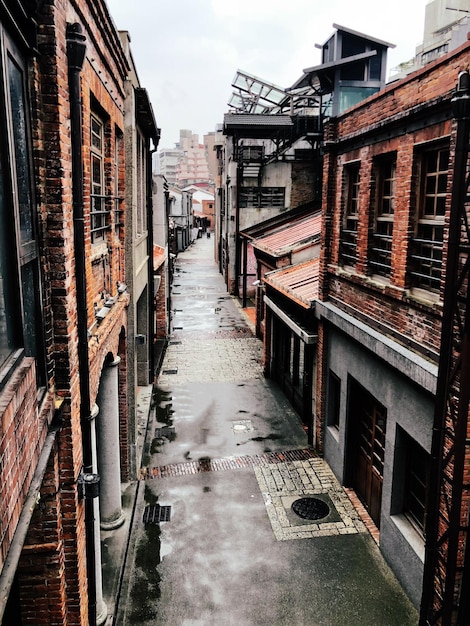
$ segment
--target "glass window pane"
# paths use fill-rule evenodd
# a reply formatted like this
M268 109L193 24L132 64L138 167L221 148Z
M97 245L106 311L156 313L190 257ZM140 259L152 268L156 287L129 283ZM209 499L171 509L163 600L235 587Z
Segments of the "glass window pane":
M23 87L23 74L19 67L14 63L13 59L9 56L8 63L9 85L15 158L17 181L16 179L19 208L20 231L21 241L26 242L33 239L33 226L31 202L31 195L29 171L29 162L27 140L27 133L25 113L25 101Z
M0 154L0 284L0 366L3 365L14 349L20 347L19 340L19 293L16 270L17 265L14 238L12 234L12 210L7 201L7 195L5 191L3 164L3 158Z

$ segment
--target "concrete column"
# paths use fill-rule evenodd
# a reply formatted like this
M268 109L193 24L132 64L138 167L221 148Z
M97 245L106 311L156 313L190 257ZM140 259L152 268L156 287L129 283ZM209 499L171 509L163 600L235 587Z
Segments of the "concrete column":
M100 407L100 412L97 421L98 467L100 478L100 499L101 529L106 530L114 529L122 525L124 521L121 499L120 461L119 420L118 391L118 366L121 358L117 357L114 361L104 367L101 376L97 401Z
M97 496L93 501L94 518L96 523L94 525L95 570L96 592L96 625L100 626L105 623L108 612L107 607L103 599L102 576L101 542L100 537L100 528L98 522L100 518L100 510L99 499ZM92 458L92 473L98 474L97 452L96 429L96 418L99 412L99 408L96 404L92 407L90 424L91 428Z

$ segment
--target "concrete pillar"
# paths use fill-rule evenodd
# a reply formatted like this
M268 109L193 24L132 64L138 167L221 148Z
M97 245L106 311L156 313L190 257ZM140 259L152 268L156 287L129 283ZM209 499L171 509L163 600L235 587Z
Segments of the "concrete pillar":
M101 376L97 401L101 410L97 422L98 466L100 477L100 503L101 529L106 530L114 529L122 525L124 521L121 499L120 459L119 422L118 386L118 365L121 359L117 356L116 359L103 368Z
M107 607L103 599L102 576L101 544L100 535L100 528L98 522L100 518L100 510L99 499L97 496L93 501L94 518L96 523L94 525L95 570L96 592L96 625L100 626L105 623L108 612ZM96 418L99 412L99 407L95 404L92 409L91 414L91 420L90 424L91 428L92 460L92 472L98 475L97 451L96 428Z

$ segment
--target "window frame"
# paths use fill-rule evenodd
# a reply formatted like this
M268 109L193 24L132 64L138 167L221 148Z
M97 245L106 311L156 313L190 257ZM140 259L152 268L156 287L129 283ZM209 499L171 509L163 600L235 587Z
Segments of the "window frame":
M360 162L356 161L344 165L343 170L342 201L343 206L342 215L340 246L340 257L343 265L355 267L357 260L357 242L359 223L359 204L360 194L361 172Z
M408 268L410 287L433 293L439 293L442 277L444 230L447 199L447 188L449 180L449 167L450 149L448 144L439 143L420 150L415 156L417 160L417 199L413 234L411 240ZM437 155L436 168L428 168L433 155ZM446 169L440 169L441 160L445 161ZM432 206L432 213L428 208Z
M327 426L334 428L339 432L340 428L341 393L341 378L330 369L329 368L328 375L327 400Z
M285 204L285 187L254 187L246 186L240 188L239 203L239 208L284 208Z
M396 170L397 164L396 153L381 156L374 161L373 170L375 189L374 205L371 214L373 220L369 245L369 270L371 274L377 275L390 279L392 268L392 250L394 219L396 186Z
M106 192L105 163L105 121L96 113L91 111L90 116L90 235L92 246L100 245L106 242L106 231L110 229L109 220L109 212L106 201L107 197ZM94 123L99 126L99 133L93 130ZM99 175L95 181L95 174ZM99 165L95 170L95 164Z
M34 189L34 173L28 85L28 63L0 23L0 87L2 94L0 112L0 127L5 139L0 147L0 198L3 221L2 225L3 239L0 243L4 248L8 261L6 276L0 278L2 292L0 305L3 309L2 344L0 348L0 388L5 384L23 356L32 356L36 363L36 381L39 389L46 389L46 364L39 248L37 239L38 235L37 213Z
M406 479L404 493L403 511L405 516L424 538L425 534L427 512L428 510L428 491L430 464L430 457L420 445L409 437L408 438L406 456L406 461L407 465L406 472ZM425 461L426 466L424 470L424 475L417 470L417 462L420 457ZM424 494L424 501L420 501L415 484L419 482ZM416 502L423 511L422 516L418 516Z

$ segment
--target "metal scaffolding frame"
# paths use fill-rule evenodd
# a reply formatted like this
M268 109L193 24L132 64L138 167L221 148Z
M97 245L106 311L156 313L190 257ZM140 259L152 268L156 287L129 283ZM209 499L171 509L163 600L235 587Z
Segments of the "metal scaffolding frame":
M455 123L455 150L447 254L440 356L435 407L426 529L426 552L420 620L420 626L440 625L445 626L470 624L469 576L470 558L468 542L468 532L470 497L470 307L470 186L469 141L470 119L470 74L466 71L459 74L457 89L452 100Z

